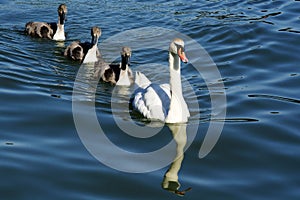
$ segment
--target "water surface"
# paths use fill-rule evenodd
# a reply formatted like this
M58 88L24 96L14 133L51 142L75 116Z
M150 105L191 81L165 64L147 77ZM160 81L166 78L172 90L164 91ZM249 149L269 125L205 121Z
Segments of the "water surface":
M184 96L189 104L199 103L200 109L191 111L191 117L187 127L191 128L199 123L196 137L185 153L179 174L181 190L192 187L191 191L187 192L184 198L193 199L299 199L300 169L299 101L299 64L300 28L299 24L300 2L291 0L280 1L239 1L221 1L217 0L201 1L98 1L66 1L68 8L68 20L65 27L69 38L63 43L27 37L22 31L27 21L56 21L58 1L26 1L14 0L0 2L0 32L1 36L0 57L0 127L0 168L1 172L0 191L1 199L178 199L178 196L162 189L161 183L168 166L154 172L135 174L117 171L102 164L90 154L79 139L72 116L72 94L74 82L80 64L66 59L60 54L72 40L90 40L90 27L96 25L102 28L103 33L99 43L118 33L132 29L150 26L157 26L178 31L191 37L204 47L216 64L223 78L210 82L212 86L220 82L224 83L227 100L227 112L226 119L218 118L218 114L212 113L208 87L199 73L186 65L182 69L182 75L192 87L198 102L193 102L190 92L184 86ZM163 146L173 138L167 126L156 137L145 139L138 139L126 136L116 125L111 110L111 101L118 101L126 106L126 96L121 95L116 99L111 98L113 87L109 84L99 83L95 101L98 119L113 142L128 150L136 152L147 152ZM168 76L168 70L157 67L154 71L148 63L158 63L167 66L167 51L152 49L133 51L132 70L136 71L142 69L151 80L161 80ZM198 154L210 121L225 122L221 136L213 150L204 159L199 159ZM135 122L142 125L146 122L133 115ZM120 117L121 122L126 123L129 119ZM202 70L210 72L208 66L203 66ZM123 109L116 112L122 116ZM186 45L187 51L194 51Z

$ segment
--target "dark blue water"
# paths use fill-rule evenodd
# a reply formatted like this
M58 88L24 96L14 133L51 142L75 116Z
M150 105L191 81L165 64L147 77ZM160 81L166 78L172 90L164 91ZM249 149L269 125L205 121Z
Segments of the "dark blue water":
M72 108L72 95L74 83L80 64L64 58L61 53L70 42L76 40L90 40L90 26L99 25L103 32L99 44L101 51L101 42L119 33L143 27L156 26L177 31L190 37L199 43L209 53L222 77L206 83L203 76L187 64L181 70L185 79L183 92L188 105L199 104L199 110L191 110L191 117L187 125L187 138L194 134L188 131L197 129L195 137L186 151L178 173L181 190L192 187L183 198L194 199L299 199L300 172L300 146L299 121L300 97L299 93L300 75L299 65L300 27L300 2L291 0L279 1L266 0L232 1L142 1L67 1L68 17L65 28L68 33L68 39L63 43L27 37L22 31L27 21L56 21L58 1L20 1L16 0L0 2L0 112L0 199L180 199L177 195L162 189L163 178L170 165L147 173L126 173L106 166L90 154L81 141L75 126ZM96 112L99 122L110 139L116 144L129 151L142 152L154 151L170 141L173 137L166 125L155 138L140 139L125 136L116 124L111 107L111 102L119 102L122 106L115 116L120 123L127 124L130 118L122 116L124 106L128 106L126 92L112 98L114 87L109 84L99 83L95 98ZM132 71L143 70L149 79L155 81L168 76L168 70L148 63L161 63L167 66L167 53L162 50L148 48L135 50L133 45ZM224 123L221 136L211 152L201 159L197 156L211 122ZM216 86L223 82L227 101L225 119L219 117L219 113L213 113L210 93L222 95ZM131 165L131 160L107 155L110 160L120 160L120 165ZM147 122L132 114L132 117L138 125L145 125ZM137 167L149 165L153 162L147 159ZM202 70L208 74L211 69L203 64ZM192 53L197 49L192 49L186 44L186 51ZM197 97L196 102L192 97L194 93ZM165 41L153 41L154 44Z

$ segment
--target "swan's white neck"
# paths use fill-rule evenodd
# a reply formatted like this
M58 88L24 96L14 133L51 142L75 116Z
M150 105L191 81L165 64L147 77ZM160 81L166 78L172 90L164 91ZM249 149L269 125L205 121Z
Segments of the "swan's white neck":
M169 110L168 115L165 121L168 123L183 123L188 121L189 113L187 106L185 102L182 94L181 73L180 68L181 70L180 63L180 59L178 55L173 54L169 52L169 57L170 77L170 86L171 98Z
M175 94L171 96L177 95L175 96L182 96L182 92L181 77L181 72L180 59L178 55L175 55L171 53L169 53L169 59L170 77L170 84L171 92Z

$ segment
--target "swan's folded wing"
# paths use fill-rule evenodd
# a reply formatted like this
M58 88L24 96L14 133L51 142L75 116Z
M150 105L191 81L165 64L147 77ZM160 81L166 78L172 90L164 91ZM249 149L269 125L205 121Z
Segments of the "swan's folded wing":
M139 88L137 92L134 97L133 104L134 109L138 110L143 116L149 119L164 121L168 113L170 102L170 98L169 93L165 91L166 90L160 86L162 85L158 85L152 84L145 89Z
M148 118L150 112L149 111L146 105L145 104L145 103L142 92L137 92L139 93L136 93L132 103L134 109L140 112L144 117Z
M136 72L135 80L135 84L136 88L144 88L144 89L150 85L151 83L151 82L144 74L140 72Z

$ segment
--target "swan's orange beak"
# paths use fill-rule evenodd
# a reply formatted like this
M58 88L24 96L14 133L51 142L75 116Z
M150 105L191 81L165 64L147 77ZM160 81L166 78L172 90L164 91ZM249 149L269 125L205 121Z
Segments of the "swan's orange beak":
M188 60L183 50L181 49L183 48L179 48L178 53L179 56L182 62L187 63L188 61Z

